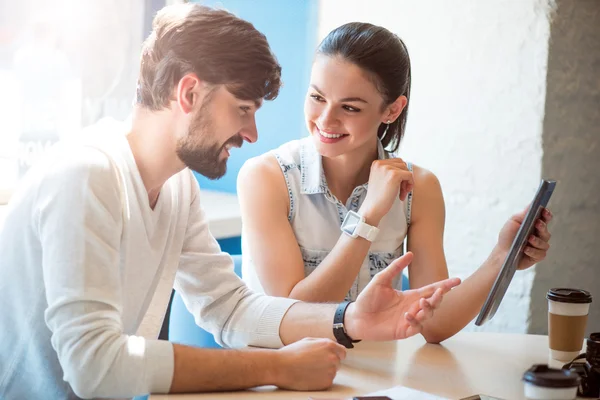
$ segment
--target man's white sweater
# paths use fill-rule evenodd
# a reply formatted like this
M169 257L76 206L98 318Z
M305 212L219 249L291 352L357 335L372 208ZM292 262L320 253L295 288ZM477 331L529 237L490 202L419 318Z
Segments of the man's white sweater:
M155 209L150 208L147 193L121 125L105 123L94 127L77 141L59 146L29 173L12 199L0 232L0 398L10 399L41 398L64 399L103 397L123 398L151 392L169 391L174 369L172 343L134 336L165 270L177 269L174 285L199 325L213 333L219 343L232 347L250 345L280 348L279 327L283 316L293 301L253 294L234 273L232 259L222 252L209 231L201 206L201 194L196 180L188 168L170 178L162 188Z

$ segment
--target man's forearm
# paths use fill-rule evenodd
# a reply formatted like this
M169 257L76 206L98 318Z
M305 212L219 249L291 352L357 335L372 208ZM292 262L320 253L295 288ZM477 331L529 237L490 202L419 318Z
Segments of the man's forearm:
M463 281L460 285L444 296L444 300L440 306L435 312L432 318L423 324L422 334L427 341L431 343L438 343L452 336L464 328L479 312L497 276L504 258L502 254L494 250L490 256L470 277Z
M281 323L279 332L281 340L285 345L298 341L306 337L335 339L333 335L333 318L338 304L319 304L298 302L291 306L285 315Z
M235 350L213 349L204 349L174 344L174 373L170 393L229 391L245 389L265 385L277 385L275 372L277 367L277 355L275 350L261 349Z

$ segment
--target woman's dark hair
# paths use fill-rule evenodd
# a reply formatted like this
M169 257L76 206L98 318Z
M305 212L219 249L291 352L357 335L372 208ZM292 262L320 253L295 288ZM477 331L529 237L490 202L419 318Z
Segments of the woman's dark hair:
M378 136L381 140L384 147L392 152L396 151L404 134L408 110L410 102L411 70L409 54L403 41L397 35L384 28L367 23L353 22L341 26L330 32L317 48L317 54L321 54L334 57L339 56L365 70L372 76L376 87L383 97L384 101L384 108L394 102L399 96L404 95L409 101L399 117L386 130L387 124L382 123L378 129Z

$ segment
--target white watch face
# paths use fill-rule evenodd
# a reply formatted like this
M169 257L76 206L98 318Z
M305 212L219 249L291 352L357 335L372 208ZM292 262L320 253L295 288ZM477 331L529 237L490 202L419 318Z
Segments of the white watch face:
M359 223L361 222L361 220L360 216L354 213L350 212L349 212L346 217L343 225L342 228L343 231L350 235L354 235Z

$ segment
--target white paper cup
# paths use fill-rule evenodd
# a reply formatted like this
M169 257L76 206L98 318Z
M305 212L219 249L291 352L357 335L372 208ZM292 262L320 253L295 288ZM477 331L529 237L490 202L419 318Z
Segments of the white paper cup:
M589 310L592 299L589 292L577 289L556 288L550 290L547 295L548 303L549 345L551 353L551 358L560 361L570 361L580 354L582 349Z
M548 388L536 386L532 384L526 383L524 392L526 399L531 400L569 400L576 399L577 391L577 387L569 388Z

